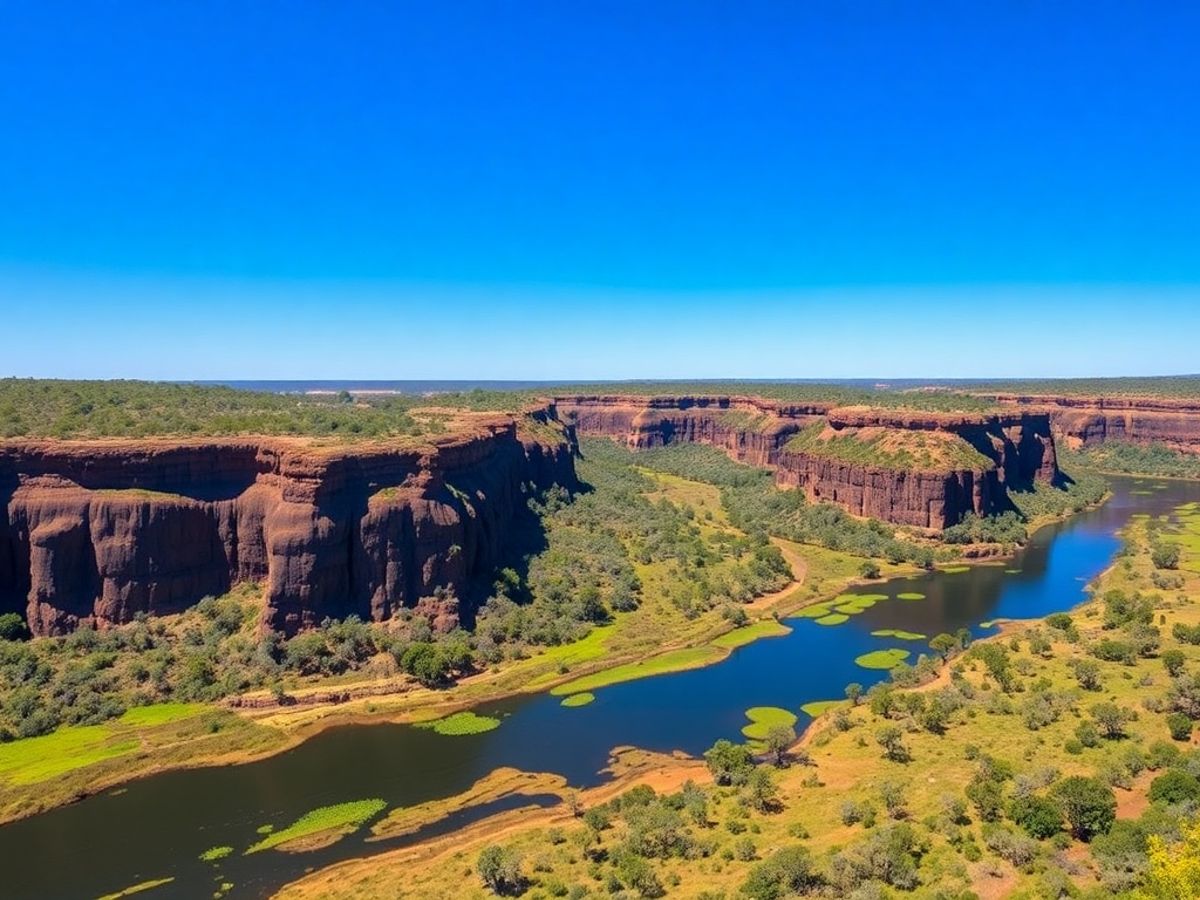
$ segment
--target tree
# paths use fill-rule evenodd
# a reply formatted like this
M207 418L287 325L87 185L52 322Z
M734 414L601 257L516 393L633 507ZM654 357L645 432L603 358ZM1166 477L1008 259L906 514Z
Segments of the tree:
M884 757L892 761L901 762L906 762L911 758L909 752L902 739L903 734L900 728L894 725L885 725L876 732L877 743L884 749Z
M959 648L959 642L954 636L947 633L939 633L932 638L929 642L930 649L937 653L942 657L943 661L947 660L954 651Z
M1084 841L1090 840L1093 836L1107 832L1115 819L1117 804L1115 795L1110 787L1097 779L1083 776L1070 776L1051 788L1050 796L1058 805L1075 837Z
M754 767L753 755L745 745L736 744L721 738L703 755L717 785L737 785L744 784Z
M1133 712L1110 702L1104 702L1093 705L1092 713L1098 725L1106 737L1110 739L1123 738L1125 725L1136 717Z
M966 787L965 793L976 809L981 820L987 822L999 820L1004 810L1003 786L1001 782L982 773L978 773Z
M1166 722L1172 738L1178 741L1190 741L1193 728L1192 720L1185 714L1181 712L1171 712L1166 718Z
M1200 781L1194 776L1184 771L1177 769L1171 769L1155 778L1151 784L1148 794L1149 799L1153 802L1163 802L1169 804L1175 804L1200 800Z
M785 766L788 758L788 748L796 741L797 737L795 730L790 726L780 724L771 727L766 735L765 742L767 751L774 756L775 764L779 767Z
M881 575L881 570L879 564L871 560L863 562L859 570L861 577L868 579L878 579Z
M12 641L25 639L29 634L24 618L19 614L14 612L0 614L0 640L7 640Z
M1153 565L1159 569L1177 569L1180 558L1180 548L1178 544L1172 543L1158 543L1152 546L1151 557Z
M852 705L857 706L863 693L863 688L861 684L853 682L846 685L845 690L845 696L851 701Z
M746 784L746 799L753 808L761 812L767 812L775 810L779 806L778 799L779 790L771 776L770 771L763 767L756 767L751 772Z
M1099 690L1101 686L1099 665L1095 661L1088 659L1079 659L1074 661L1073 666L1075 676L1080 686L1086 690Z
M520 858L513 850L496 845L489 845L480 852L476 865L476 870L486 886L496 894L503 894L514 892L521 886L522 880L520 873Z
M809 850L801 846L782 848L764 861L754 866L742 886L741 893L755 900L774 900L807 891L818 883L819 879L814 870Z
M1172 648L1162 652L1161 659L1166 670L1171 677L1176 677L1183 671L1186 661L1185 654L1177 648Z

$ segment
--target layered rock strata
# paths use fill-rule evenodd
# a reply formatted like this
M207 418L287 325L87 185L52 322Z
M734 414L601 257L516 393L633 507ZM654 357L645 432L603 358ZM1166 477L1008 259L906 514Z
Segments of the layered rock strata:
M1181 398L1138 398L1128 397L1096 398L1065 396L999 394L990 396L1000 404L1048 414L1054 436L1073 450L1109 441L1119 441L1143 444L1161 444L1177 452L1200 454L1200 400Z
M1009 489L1028 489L1036 482L1052 483L1060 477L1048 415L1032 411L982 415L834 406L830 404L788 404L750 397L655 397L611 395L557 397L560 414L582 434L609 436L636 450L681 442L714 445L739 461L773 468L778 484L803 489L810 499L834 502L854 514L921 528L940 529L960 521L966 513L991 514L1011 507ZM874 462L850 458L838 449L837 438L851 438L863 442L901 445L923 432L972 461L968 464L956 463L954 455L924 463L894 454L894 461ZM809 449L793 449L795 435L817 427L822 433Z
M450 437L399 450L382 443L330 446L279 437L187 440L17 441L0 444L0 611L21 610L35 635L60 634L87 622L101 628L131 620L138 613L157 615L179 612L207 595L219 595L238 582L262 582L265 594L263 625L289 633L353 613L379 622L446 587L465 597L471 580L487 576L501 561L506 539L515 528L530 526L527 497L536 487L575 485L573 435L549 405L526 416L477 415ZM422 609L440 628L452 627L458 614L453 601L435 610L427 598Z

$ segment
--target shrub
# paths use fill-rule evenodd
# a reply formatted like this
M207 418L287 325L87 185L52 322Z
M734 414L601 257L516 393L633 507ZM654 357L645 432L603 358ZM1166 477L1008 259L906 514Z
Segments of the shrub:
M1192 720L1186 715L1180 712L1172 712L1166 718L1166 722L1172 738L1178 741L1190 741L1193 728Z
M800 845L778 850L767 859L753 867L740 891L754 900L778 900L791 894L805 892L819 883L808 850Z
M1010 802L1008 810L1009 818L1031 836L1040 840L1048 838L1061 831L1063 823L1063 814L1057 803L1047 797L1031 795L1015 798Z
M1162 802L1170 804L1175 804L1200 800L1200 781L1193 775L1177 769L1171 769L1154 779L1147 795L1152 802Z

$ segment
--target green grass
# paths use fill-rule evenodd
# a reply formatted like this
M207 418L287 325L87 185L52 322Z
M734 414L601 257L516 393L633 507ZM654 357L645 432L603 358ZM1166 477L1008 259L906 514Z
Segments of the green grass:
M928 636L925 634L903 630L895 629L883 629L870 632L872 636L881 637L893 637L902 640L926 640Z
M386 803L381 799L367 799L323 807L310 811L287 827L273 832L246 850L246 855L273 848L299 839L337 830L348 832L355 830L386 807Z
M499 727L501 723L500 719L478 714L470 710L455 713L449 716L417 724L417 727L429 729L441 735L452 736L463 736L487 732Z
M794 614L798 618L807 618L818 619L822 617L827 616L831 613L832 607L827 603L822 603L805 607Z
M908 601L916 601L925 599L926 595L919 592L903 592L897 594L897 599Z
M681 671L706 665L723 657L724 651L710 644L668 652L636 662L626 664L578 678L552 688L550 693L559 696L588 691L639 678Z
M580 693L571 695L566 697L562 700L560 705L570 708L585 706L591 703L595 700L595 694L591 692L582 692Z
M731 650L748 644L760 638L783 636L791 632L790 628L773 619L764 619L733 630L717 637L710 642L712 646Z
M890 670L905 660L911 655L911 651L897 648L888 648L890 649L873 651L859 656L855 659L855 663L861 667L871 669L879 669Z
M751 708L745 711L750 723L742 728L743 735L752 740L759 741L764 740L771 729L777 726L793 727L798 720L797 716L788 710L777 707L764 706Z
M831 626L841 624L849 620L849 615L838 613L831 613L815 620L816 624L824 626Z
M840 700L824 700L822 701L814 701L804 704L800 707L803 712L813 718L815 718L827 711L841 705L846 701Z
M131 738L115 740L112 725L66 726L47 735L0 744L0 781L7 781L13 784L29 784L47 780L79 768L114 757L130 753L138 748L139 741Z
M174 877L167 877L158 879L149 880L135 884L120 891L100 896L97 900L118 900L121 898L144 892L163 885L170 883L174 881Z
M230 846L219 846L208 849L199 855L199 860L207 862L211 862L220 860L230 855L234 852L234 848Z
M198 703L161 703L129 709L118 719L119 723L136 726L155 726L178 721L198 715L212 708Z

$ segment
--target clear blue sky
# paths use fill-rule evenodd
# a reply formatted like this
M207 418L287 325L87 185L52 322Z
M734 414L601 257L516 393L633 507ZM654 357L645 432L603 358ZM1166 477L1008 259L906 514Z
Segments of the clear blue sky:
M0 374L76 377L225 378L536 378L1079 375L1200 371L1200 69L1195 58L1200 5L1184 2L661 2L595 3L215 2L12 2L0 4Z

